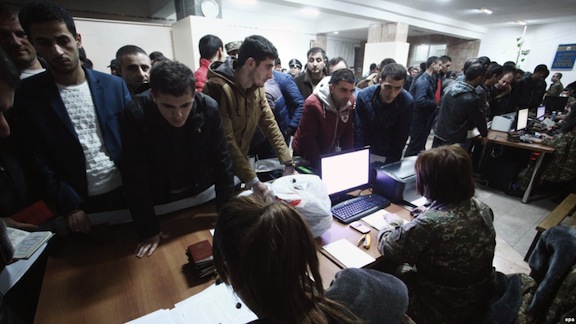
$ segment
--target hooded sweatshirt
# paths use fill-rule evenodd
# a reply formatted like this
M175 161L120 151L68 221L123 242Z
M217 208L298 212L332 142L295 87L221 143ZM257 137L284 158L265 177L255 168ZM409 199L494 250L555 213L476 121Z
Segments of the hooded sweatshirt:
M234 72L237 62L236 58L228 57L225 62L214 62L210 67L208 73L208 80L203 89L203 93L207 94L218 102L220 114L223 120L224 132L232 158L234 174L239 177L242 182L252 185L257 179L255 172L248 161L247 157L251 141L258 125L277 153L278 158L281 163L290 162L292 158L282 134L279 129L273 113L267 102L264 87L253 86L245 90L241 89L236 80Z
M475 87L463 81L456 81L450 87L447 94L443 98L436 124L434 130L435 136L446 142L453 143L465 143L467 136L467 131L477 127L482 137L487 137L487 131L486 120L481 108L481 100L475 91Z
M313 94L307 98L304 104L303 113L300 124L292 142L292 146L295 153L300 155L309 161L313 166L318 167L320 163L320 156L326 154L342 150L347 150L352 149L354 145L353 140L354 135L353 130L353 114L354 100L353 96L344 107L337 107L334 103L331 96L328 82L331 77L326 77L315 88Z

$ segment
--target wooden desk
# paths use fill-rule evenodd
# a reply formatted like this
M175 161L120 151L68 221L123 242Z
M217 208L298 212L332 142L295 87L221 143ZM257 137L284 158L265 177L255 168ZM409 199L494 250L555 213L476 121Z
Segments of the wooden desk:
M491 143L528 150L541 153L536 162L535 167L533 172L528 186L524 194L522 199L522 203L527 203L534 185L535 180L539 169L546 153L553 153L555 150L555 148L548 146L540 144L535 144L519 142L512 142L507 140L508 133L504 132L489 130L488 133L488 139L489 143ZM483 160L486 147L485 145L482 155L481 160Z
M345 239L355 245L362 234L350 228L349 225L343 224L333 219L333 224L331 228L317 239L320 246L323 246L341 239ZM364 224L371 228L370 234L371 238L371 244L369 249L365 251L362 247L358 247L376 259L378 259L381 255L378 249L378 241L377 239L378 231L373 228L368 224L364 222ZM397 214L400 217L409 221L413 219L408 210L401 206L392 203L389 207L385 208L386 211ZM322 249L320 249L324 255L338 265L339 269L343 266L329 254Z
M50 255L48 259L34 323L121 323L135 319L162 308L168 309L173 308L175 304L203 290L212 284L215 280L197 280L194 275L188 276L183 272L182 267L189 262L185 252L188 245L206 239L213 241L209 229L213 228L216 217L212 203L195 208L159 217L163 231L170 234L169 238L163 241L152 256L139 259L135 256L135 250L138 240L133 224L98 227L88 236L70 236L62 238L55 238L50 247ZM341 268L318 251L321 272L324 286L328 287L335 275Z

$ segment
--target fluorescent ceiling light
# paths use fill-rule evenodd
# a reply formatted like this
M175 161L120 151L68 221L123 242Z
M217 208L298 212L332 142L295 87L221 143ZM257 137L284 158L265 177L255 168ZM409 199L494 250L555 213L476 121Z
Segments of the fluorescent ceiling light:
M482 12L488 15L492 14L494 12L484 7L481 8L479 10Z
M517 23L517 24L525 26L523 25L527 25L527 22L522 20L519 20L515 22Z
M339 32L338 31L334 31L333 34L339 34Z
M303 8L302 11L305 14L311 16L316 16L320 14L320 11L318 9L312 8Z

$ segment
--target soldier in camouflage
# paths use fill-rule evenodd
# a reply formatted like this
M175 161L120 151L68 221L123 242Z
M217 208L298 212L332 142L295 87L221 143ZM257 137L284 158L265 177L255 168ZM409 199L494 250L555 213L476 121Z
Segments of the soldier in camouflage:
M429 209L413 220L402 224L399 220L389 219L390 226L380 230L378 249L386 262L405 264L403 273L399 274L408 287L410 299L408 314L416 323L473 323L479 321L487 305L494 278L494 270L492 266L495 248L495 231L493 225L493 212L487 205L474 198L474 188L471 161L466 151L456 146L443 146L420 153L415 165L418 191L432 202Z

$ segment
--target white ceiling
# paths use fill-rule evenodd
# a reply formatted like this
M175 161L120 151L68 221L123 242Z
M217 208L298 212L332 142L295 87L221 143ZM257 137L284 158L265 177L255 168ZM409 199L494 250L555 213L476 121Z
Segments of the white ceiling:
M323 26L322 31L335 37L366 41L369 24L400 21L410 24L409 36L423 35L435 33L450 35L451 30L470 31L471 35L485 32L486 28L495 27L516 26L515 21L524 20L530 25L555 22L576 21L576 0L555 0L551 1L537 0L405 0L399 1L366 0L221 0L224 11L241 14L242 11L256 12L269 16L291 17L311 21L316 21ZM174 0L55 0L76 15L89 18L103 18L119 20L161 22L170 23L176 19ZM303 8L316 8L319 12L318 16L310 16L303 13ZM346 17L348 21L354 20L355 24L338 24L340 17ZM487 15L479 11L482 6L491 10L493 14ZM13 3L23 3L29 0L8 0ZM338 35L332 34L337 31Z

